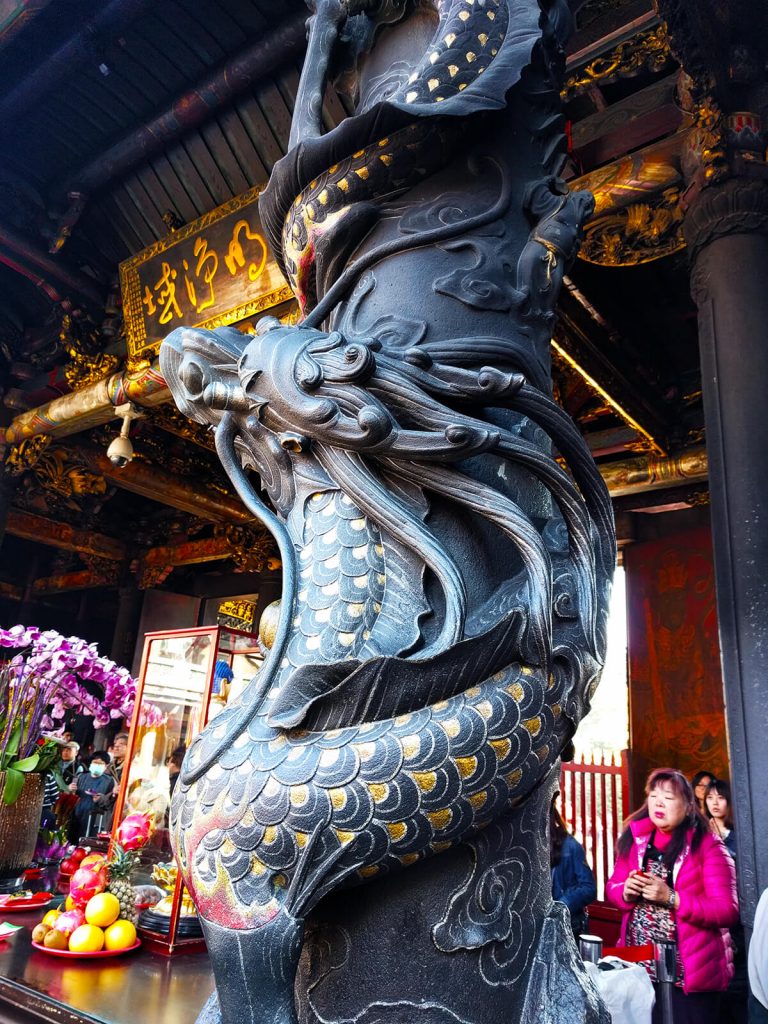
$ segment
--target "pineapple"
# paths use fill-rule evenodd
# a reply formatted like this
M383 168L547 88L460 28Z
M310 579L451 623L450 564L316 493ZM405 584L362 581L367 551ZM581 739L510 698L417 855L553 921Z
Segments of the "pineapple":
M115 843L111 860L108 864L108 883L106 891L112 893L118 900L120 904L120 918L129 921L136 925L138 918L135 908L135 891L130 882L130 875L136 865L138 858L134 851L125 851L119 843Z

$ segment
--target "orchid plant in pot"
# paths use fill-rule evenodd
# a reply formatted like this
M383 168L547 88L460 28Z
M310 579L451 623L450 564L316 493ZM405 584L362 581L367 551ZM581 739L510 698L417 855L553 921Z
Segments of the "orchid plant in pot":
M42 804L44 772L58 770L61 745L55 734L63 728L65 715L69 710L92 715L96 727L104 726L113 718L131 718L137 683L128 670L99 655L96 646L76 637L65 637L56 632L18 625L8 629L0 629L0 646L10 655L0 661L0 788L2 795L0 806L0 882L27 866L33 853ZM154 709L148 706L146 713L152 716Z

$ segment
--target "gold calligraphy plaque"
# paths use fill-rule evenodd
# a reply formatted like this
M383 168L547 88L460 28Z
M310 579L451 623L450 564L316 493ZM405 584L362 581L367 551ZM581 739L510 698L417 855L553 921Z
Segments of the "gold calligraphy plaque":
M155 357L163 338L176 327L183 325L210 328L237 323L291 299L293 295L269 250L259 220L257 202L260 189L253 188L143 250L120 265L120 278L129 362Z

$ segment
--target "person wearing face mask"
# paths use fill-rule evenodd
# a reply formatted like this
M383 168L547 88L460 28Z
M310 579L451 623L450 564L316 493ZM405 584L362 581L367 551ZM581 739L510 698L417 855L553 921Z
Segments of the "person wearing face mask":
M676 769L656 769L648 778L645 803L629 818L628 825L618 840L616 866L606 886L606 899L622 911L620 946L641 946L668 938L677 942L677 977L673 992L674 1024L721 1024L721 996L734 974L732 944L728 929L738 922L739 912L733 861L719 838L713 835L697 804L690 782ZM662 1008L658 998L653 1017L654 1024L662 1022ZM655 983L655 972L653 960L643 964Z
M102 812L109 808L111 799L115 786L114 778L107 773L110 757L105 751L97 751L92 754L88 771L78 775L69 787L70 791L77 794L78 800L73 812L70 829L70 841L77 843L81 837L98 830L98 823L102 816Z

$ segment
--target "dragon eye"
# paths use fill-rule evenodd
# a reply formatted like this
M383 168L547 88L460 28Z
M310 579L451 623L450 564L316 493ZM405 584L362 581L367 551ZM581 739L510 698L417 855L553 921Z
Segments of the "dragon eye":
M187 391L190 395L197 396L201 394L206 384L206 375L204 370L199 364L192 360L185 359L180 369L180 377Z

